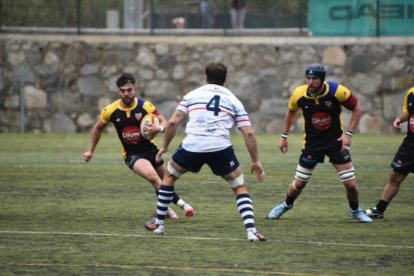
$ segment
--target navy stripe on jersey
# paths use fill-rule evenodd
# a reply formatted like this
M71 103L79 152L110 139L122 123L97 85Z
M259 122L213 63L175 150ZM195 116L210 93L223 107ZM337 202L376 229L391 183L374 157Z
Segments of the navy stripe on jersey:
M333 97L334 96L339 85L338 83L328 81L327 84L328 82L329 88L329 95L330 93Z

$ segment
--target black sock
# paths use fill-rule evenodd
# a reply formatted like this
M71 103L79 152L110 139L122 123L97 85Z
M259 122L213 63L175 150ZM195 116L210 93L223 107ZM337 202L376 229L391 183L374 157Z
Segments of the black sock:
M377 210L381 213L384 213L389 203L389 202L381 200L380 199L376 206Z
M358 209L359 207L359 202L357 201L349 201L349 205L352 211L353 209L354 211Z
M285 203L287 206L291 206L293 205L295 200L297 199L292 197L291 198L288 194L286 197Z
M174 191L173 198L172 202L175 204L177 204L177 203L180 199L180 198Z

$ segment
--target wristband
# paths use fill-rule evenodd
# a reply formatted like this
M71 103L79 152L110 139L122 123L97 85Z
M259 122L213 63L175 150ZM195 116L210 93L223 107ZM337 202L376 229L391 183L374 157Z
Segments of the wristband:
M281 136L281 138L287 140L288 138L288 133L282 133Z
M346 136L351 137L353 136L353 132L349 130L348 129L345 133Z
M164 133L165 129L164 126L160 125L160 133Z

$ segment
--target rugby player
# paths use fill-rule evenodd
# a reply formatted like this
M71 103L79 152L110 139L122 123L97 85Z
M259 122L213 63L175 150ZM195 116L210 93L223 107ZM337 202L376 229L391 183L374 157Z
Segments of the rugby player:
M307 84L297 87L291 95L288 106L288 110L285 116L283 126L283 132L279 140L279 148L284 155L288 152L288 134L291 127L295 122L297 112L301 109L303 128L303 135L302 150L294 179L288 189L285 202L274 207L268 214L268 219L278 219L286 212L292 209L296 200L310 179L317 164L324 162L325 155L329 157L329 162L333 164L346 190L346 194L349 204L351 217L363 223L371 223L372 221L359 206L359 189L355 177L355 172L349 151L353 134L357 127L361 114L360 105L357 98L349 89L342 85L334 82L325 82L326 70L322 64L312 64L306 68L305 73ZM341 115L342 106L351 111L352 113L349 125L344 133Z

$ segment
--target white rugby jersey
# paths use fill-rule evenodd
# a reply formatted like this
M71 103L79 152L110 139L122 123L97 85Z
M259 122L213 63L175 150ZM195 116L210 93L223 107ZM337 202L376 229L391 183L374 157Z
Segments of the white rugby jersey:
M233 93L223 86L211 84L207 84L190 92L184 96L177 109L185 112L188 116L188 120L185 131L187 137L182 141L182 146L185 150L193 152L211 152L221 150L231 146L230 135L230 130L235 123L238 128L251 125L248 115L242 103L236 97Z

